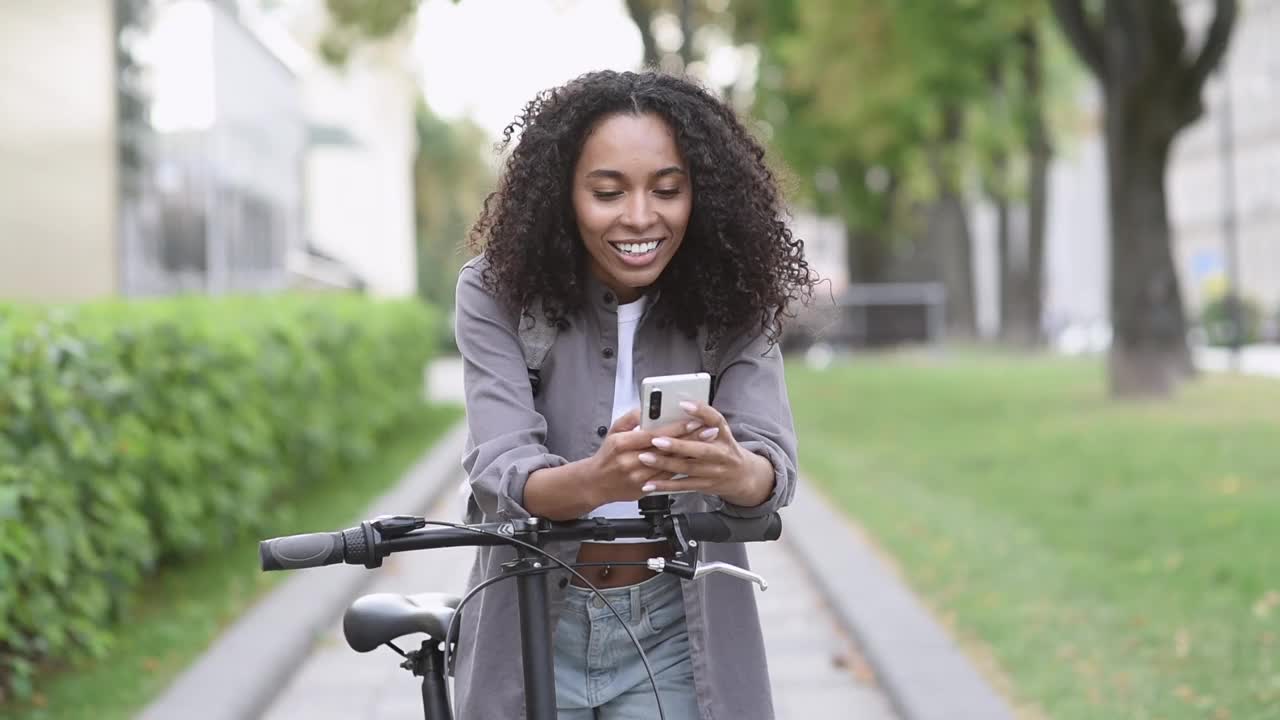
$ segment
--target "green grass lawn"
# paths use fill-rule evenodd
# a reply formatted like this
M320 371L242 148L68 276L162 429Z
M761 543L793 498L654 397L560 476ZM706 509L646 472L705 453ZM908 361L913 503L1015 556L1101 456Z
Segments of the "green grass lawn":
M789 378L805 471L893 556L918 592L971 646L992 651L1020 706L1059 720L1186 718L1255 720L1280 716L1280 380L1211 376L1188 386L1171 402L1116 404L1106 400L1102 365L1085 361L963 355L944 361L910 358L865 360L816 372L791 362Z
M225 553L161 573L143 587L140 598L129 614L108 657L57 673L38 683L35 703L20 707L0 707L0 717L15 720L123 720L130 718L206 648L222 629L248 608L265 590L288 576L284 573L262 573L258 566L258 536L243 538ZM286 516L266 534L275 535L338 529L353 521L375 497L392 486L425 450L462 414L457 407L426 407L389 440L374 464L347 475L319 482L297 497Z

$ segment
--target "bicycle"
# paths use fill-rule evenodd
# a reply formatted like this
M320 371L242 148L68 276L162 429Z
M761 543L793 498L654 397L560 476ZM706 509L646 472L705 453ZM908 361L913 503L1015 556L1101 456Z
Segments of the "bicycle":
M781 533L781 519L777 512L760 518L738 518L715 512L672 514L670 495L653 495L640 500L641 519L592 518L558 523L538 518L510 522L464 525L405 515L383 516L342 531L314 533L269 539L260 542L260 558L263 571L289 570L343 563L378 568L386 556L398 552L449 547L512 545L517 557L503 565L503 572L478 584L462 597L440 593L405 595L382 593L359 597L344 613L343 628L348 645L357 652L369 652L385 644L404 659L400 666L421 679L425 720L453 720L445 676L452 671L450 656L456 646L458 621L467 601L488 586L506 579L516 579L527 720L556 720L554 660L545 573L566 568L606 603L631 637L647 670L648 662L630 627L604 595L573 568L601 563L567 564L542 548L547 542L641 538L670 541L673 551L671 558L651 558L642 563L607 563L643 565L656 572L670 572L687 581L721 572L768 588L762 576L726 562L698 562L699 542L749 542L777 540ZM404 652L393 641L419 632L428 635L418 650ZM657 697L657 684L650 669L650 682ZM664 716L658 696L659 716Z

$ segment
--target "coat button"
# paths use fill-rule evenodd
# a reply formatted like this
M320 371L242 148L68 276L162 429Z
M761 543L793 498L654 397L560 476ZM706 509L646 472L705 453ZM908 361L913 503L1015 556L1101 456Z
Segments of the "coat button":
M558 582L558 587L562 589L566 587L569 582L568 578L561 578Z
M615 301L615 295L611 292L606 292L603 297L604 303L612 305Z
M597 435L602 438L606 436L608 431L607 427L603 425L597 427L596 432Z
M614 349L610 347L605 347L602 352L603 357L607 359L612 359L614 356Z

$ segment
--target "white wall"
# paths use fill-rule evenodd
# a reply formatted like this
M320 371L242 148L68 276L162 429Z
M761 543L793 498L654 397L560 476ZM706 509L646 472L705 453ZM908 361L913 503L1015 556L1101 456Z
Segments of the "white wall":
M343 146L313 146L307 158L308 200L308 230L311 241L321 250L344 261L365 280L371 293L384 296L408 296L416 292L416 254L413 185L413 159L416 152L416 132L413 121L416 88L410 78L389 69L358 63L343 74L319 66L304 78L307 108L313 123L347 130L355 144Z
M845 225L839 218L817 215L809 211L797 208L789 225L795 237L801 238L805 244L805 256L811 268L817 272L822 280L831 282L829 286L825 283L815 291L818 297L825 298L829 287L834 296L839 296L848 285L847 246Z
M1045 246L1045 322L1051 333L1064 326L1102 326L1109 322L1109 227L1105 155L1101 136L1090 134L1076 141L1059 142L1059 152L1050 169Z
M112 295L117 289L117 233L116 116L111 3L80 0L4 0L0 8L0 159L0 299L77 300Z
M407 296L416 293L416 239L413 190L413 163L417 147L414 109L419 92L409 48L408 32L355 53L342 70L326 66L305 49L296 67L303 89L305 110L311 126L344 131L352 141L342 145L311 145L306 161L306 238L323 252L344 262L362 277L372 294L383 296ZM286 27L296 48L315 48L327 21L323 0L297 0L277 7L264 21Z

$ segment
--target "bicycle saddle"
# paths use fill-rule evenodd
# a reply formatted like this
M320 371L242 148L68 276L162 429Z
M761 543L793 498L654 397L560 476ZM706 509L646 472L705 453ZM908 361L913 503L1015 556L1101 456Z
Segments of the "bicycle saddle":
M358 598L344 613L343 628L348 645L357 652L368 652L388 642L412 633L424 633L434 639L443 639L461 597L443 593L427 593L408 595L377 593Z

